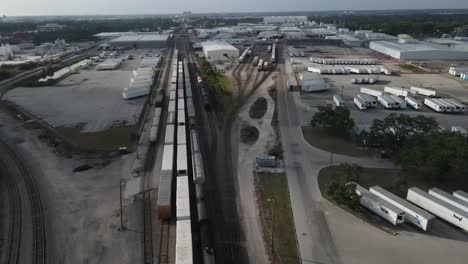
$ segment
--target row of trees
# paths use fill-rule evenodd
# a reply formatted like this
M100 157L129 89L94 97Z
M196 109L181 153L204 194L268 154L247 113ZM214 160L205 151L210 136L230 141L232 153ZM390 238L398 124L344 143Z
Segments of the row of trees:
M433 118L420 115L414 117L402 114L393 113L382 120L374 120L371 125L369 131L364 131L354 137L358 144L370 148L375 148L381 150L383 154L391 159L405 170L424 176L433 181L455 181L461 183L468 183L468 136L458 133L441 130L437 121ZM349 137L353 135L354 123L348 110L342 107L323 106L318 108L318 112L313 116L312 125L327 129L333 135L343 137Z
M344 175L344 181L339 179L338 179L337 175L334 175L330 183L327 187L327 195L337 203L337 204L345 206L353 210L357 210L360 205L360 197L355 193L356 184L359 180L363 171L363 168L355 164L343 163L338 166L338 172L342 175Z

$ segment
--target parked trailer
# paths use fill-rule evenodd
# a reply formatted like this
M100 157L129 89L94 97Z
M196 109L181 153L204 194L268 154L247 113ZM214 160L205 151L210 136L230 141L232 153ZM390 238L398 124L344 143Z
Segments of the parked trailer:
M206 209L204 202L205 201L199 200L197 203L198 221L199 222L203 222L201 221L207 220L207 216Z
M193 181L197 184L203 184L205 181L204 172L204 168L201 153L199 152L197 152L192 154L193 158Z
M383 95L383 92L368 88L364 87L361 87L360 89L360 93L366 94L376 97Z
M173 112L174 114L176 109L175 105L175 101L169 101L168 108L168 112Z
M201 184L197 184L195 185L196 199L199 200L203 200L204 198L204 193L203 188Z
M181 220L190 220L191 215L190 212L190 204L189 185L188 176L184 175L186 176L178 176L176 179L176 218L178 221Z
M368 108L375 107L377 105L377 101L371 96L366 94L362 94L360 93L356 96L358 97L362 100L364 101Z
M407 196L407 200L413 203L435 215L456 226L468 231L468 213L425 192L418 188L414 187L408 190Z
M405 109L406 107L406 101L402 100L400 97L393 95L389 95L390 98L394 101L396 106L399 106L396 108Z
M402 224L404 221L405 212L401 209L397 207L376 195L372 193L368 190L356 184L356 192L360 197L360 201L361 205L362 205L383 218L388 221L394 225Z
M171 193L172 187L173 165L173 161L174 149L173 145L164 145L163 156L161 172L159 176L158 200L157 201L159 218L166 219L170 218L171 214Z
M167 124L169 125L166 125L165 137L164 144L167 145L172 145L174 144L175 130L175 126L171 124Z
M185 112L184 110L180 110L176 111L178 112L177 116L178 122L177 122L179 126L185 126L186 121Z
M460 110L460 112L466 112L467 110L465 105L453 99L444 99L444 100L449 102L453 104L454 105L458 106Z
M428 191L429 194L442 200L468 213L468 202L467 202L444 191L440 189L436 188L433 188Z
M177 108L179 110L185 110L185 108L184 99L178 99Z
M444 106L437 102L433 99L429 98L425 98L424 103L427 106L437 112L445 112L445 106Z
M417 92L419 94L427 96L436 96L437 92L433 90L425 88L417 87L410 87L410 90L413 91Z
M419 110L421 107L421 103L419 101L412 97L408 96L406 96L405 99L406 103L411 107L416 110Z
M158 126L151 126L149 139L150 143L155 143L157 139L158 133Z
M170 93L169 100L173 101L176 100L176 91L170 91Z
M450 104L443 101L444 100L437 99L433 99L433 101L434 101L445 108L445 112L452 112L454 111L454 107Z
M454 191L453 195L458 198L466 202L468 202L468 193L467 193L463 191L459 190L455 192Z
M384 108L388 109L392 109L399 108L399 105L397 105L397 101L396 103L389 95L382 94L384 95L378 96L378 101Z
M186 133L185 126L183 125L179 125L177 129L177 144L180 145L186 145L187 143L186 137Z
M372 193L404 211L405 213L404 220L413 224L425 231L431 226L432 222L435 217L431 214L424 210L420 208L384 189L378 186L374 186L369 189L371 193Z
M257 66L258 70L262 70L263 65L264 63L263 59L260 59Z
M365 102L361 99L360 98L355 96L354 99L354 103L359 110L363 110L367 109L367 106Z
M413 95L417 93L415 92L407 89L396 87L384 87L384 92L397 96L405 97L409 95Z
M257 66L259 62L259 57L257 56L255 56L253 60L252 65Z
M167 118L167 122L168 126L170 124L174 125L175 123L175 113L173 112L168 112Z
M344 101L341 97L340 95L334 95L333 98L333 100L336 106L339 107L344 107Z
M185 145L177 145L177 160L176 165L177 171L177 175L187 175L188 171L187 158L188 158L187 153L187 146Z
M175 258L175 264L193 264L193 250L192 239L191 220L181 220L176 222L176 235Z

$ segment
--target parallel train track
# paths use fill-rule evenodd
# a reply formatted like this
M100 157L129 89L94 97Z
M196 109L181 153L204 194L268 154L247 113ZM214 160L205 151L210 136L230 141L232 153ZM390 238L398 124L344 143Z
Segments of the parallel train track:
M10 156L21 175L27 190L31 206L32 226L32 263L37 264L47 264L46 245L45 222L43 208L39 193L39 190L30 168L21 155L14 150L9 144L2 139L0 139L0 151L3 152L1 156ZM10 246L9 263L20 263L20 259L19 254L21 250L21 242L13 242L10 239ZM12 181L10 179L10 184L13 189L10 194L13 195L12 199L19 194L18 185L16 185L16 192ZM20 241L21 233L15 230L11 237L12 239L17 235ZM19 217L17 210L22 210L20 208L15 209L15 217ZM24 216L19 211L20 222L23 221L22 216ZM18 225L16 219L12 224ZM11 165L7 170L11 171ZM14 203L17 207L19 203ZM17 230L17 225L13 228ZM11 174L7 174L7 176L11 176ZM6 165L4 162L2 165ZM21 222L20 223L20 227L21 229Z

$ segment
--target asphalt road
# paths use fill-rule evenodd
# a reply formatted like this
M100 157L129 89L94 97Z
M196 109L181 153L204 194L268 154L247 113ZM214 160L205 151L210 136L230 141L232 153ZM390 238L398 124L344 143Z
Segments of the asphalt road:
M333 240L322 200L317 181L317 177L320 169L330 165L331 153L315 148L306 142L301 131L299 112L299 92L288 92L286 87L285 72L285 65L281 63L278 66L281 72L277 85L278 93L278 116L281 133L281 138L284 151L286 169L298 243L302 263L343 263ZM334 154L333 159L334 165L344 162L352 162L368 167L392 167L390 163L372 159L353 158Z

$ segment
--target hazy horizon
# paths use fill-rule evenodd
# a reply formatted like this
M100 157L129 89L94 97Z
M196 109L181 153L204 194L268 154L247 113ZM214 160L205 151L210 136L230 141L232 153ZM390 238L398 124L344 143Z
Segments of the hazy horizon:
M202 2L191 0L173 0L169 1L153 0L137 0L133 1L125 0L86 0L76 1L44 0L40 2L29 0L2 0L0 4L0 15L13 16L39 16L94 15L128 15L175 14L181 13L184 11L190 11L194 13L227 13L260 12L299 12L330 11L350 10L354 11L365 10L389 10L412 9L461 9L468 8L468 1L454 0L447 0L442 3L440 1L426 0L407 1L403 0L386 1L378 0L345 1L341 0L329 0L325 2L314 0L294 0L286 2L278 0L258 0L254 2L246 0L238 0L234 3L226 0L206 0Z

